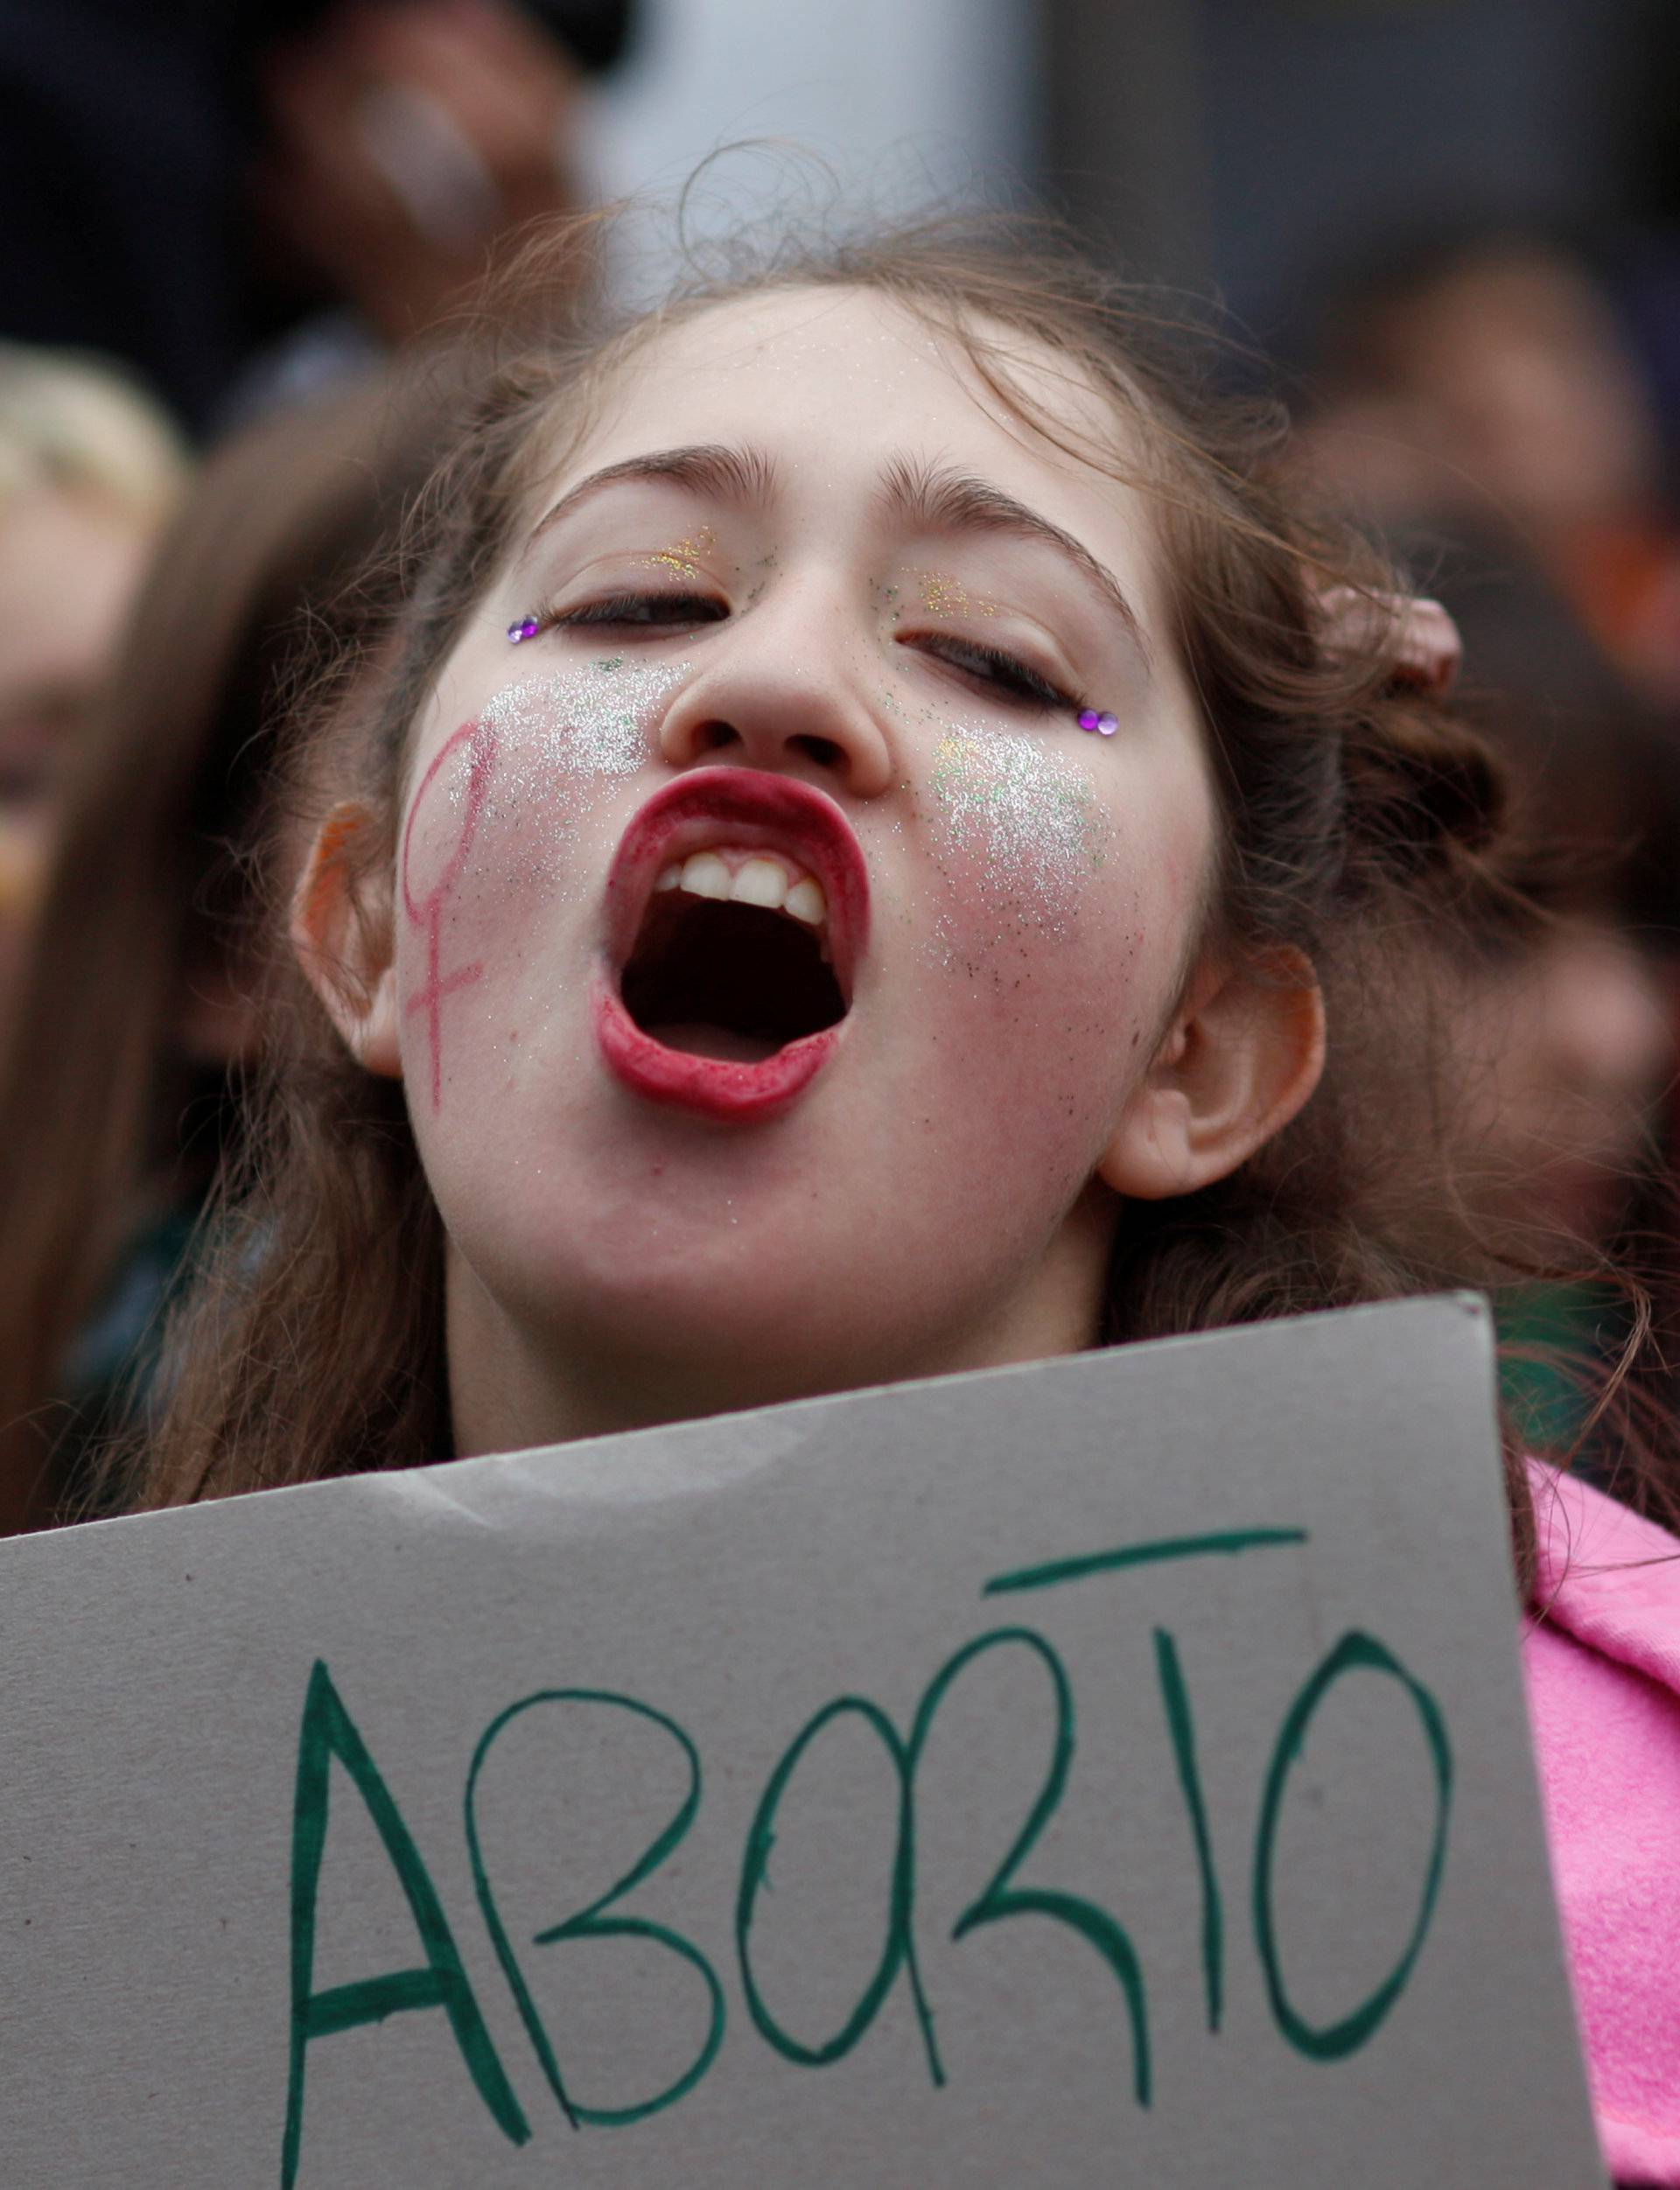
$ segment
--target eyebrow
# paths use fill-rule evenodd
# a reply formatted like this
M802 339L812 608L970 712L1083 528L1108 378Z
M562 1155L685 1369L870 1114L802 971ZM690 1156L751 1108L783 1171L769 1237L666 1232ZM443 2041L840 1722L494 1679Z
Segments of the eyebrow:
M885 504L896 518L933 532L983 532L1017 537L1052 548L1076 566L1124 626L1146 667L1151 666L1150 650L1138 616L1115 577L1077 538L998 486L977 477L938 465L918 465L900 458L888 467L884 491Z
M601 491L621 483L662 482L750 509L762 507L773 498L778 479L774 462L756 449L703 443L648 452L620 460L592 473L560 498L535 526L526 543L527 549L552 525Z
M990 481L954 469L900 458L888 465L882 489L883 506L897 520L932 532L980 532L1012 536L1050 547L1076 567L1124 625L1148 670L1152 654L1138 616L1115 577L1077 538ZM779 477L774 460L752 447L716 444L695 444L642 453L611 464L589 475L560 498L531 530L526 549L553 525L602 491L620 484L664 483L749 509L763 508L774 498Z

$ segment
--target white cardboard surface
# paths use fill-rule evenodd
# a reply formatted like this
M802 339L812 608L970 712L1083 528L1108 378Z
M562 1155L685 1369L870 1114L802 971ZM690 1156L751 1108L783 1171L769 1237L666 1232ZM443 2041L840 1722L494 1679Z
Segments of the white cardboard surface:
M1601 2185L1560 1958L1522 1699L1484 1308L1462 1298L1393 1306L817 1402L558 1450L351 1480L0 1545L0 2178L12 2190L248 2190L294 2177L301 2190L518 2190L558 2183L656 2189L1122 2184L1309 2190L1519 2182L1532 2190Z

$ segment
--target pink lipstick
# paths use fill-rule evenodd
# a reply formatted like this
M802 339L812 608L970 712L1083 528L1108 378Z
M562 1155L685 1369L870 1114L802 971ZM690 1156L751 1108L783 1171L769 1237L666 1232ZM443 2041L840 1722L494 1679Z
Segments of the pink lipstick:
M837 1049L850 1009L856 970L868 938L869 895L866 869L856 836L836 801L804 783L762 771L725 766L694 770L665 787L645 803L625 832L606 878L604 948L591 1000L597 1044L611 1073L630 1093L720 1123L752 1123L784 1112L811 1083Z

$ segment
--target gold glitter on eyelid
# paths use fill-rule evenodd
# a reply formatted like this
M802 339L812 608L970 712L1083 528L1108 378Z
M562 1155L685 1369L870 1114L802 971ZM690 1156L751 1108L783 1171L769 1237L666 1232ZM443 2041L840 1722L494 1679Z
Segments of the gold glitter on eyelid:
M711 528L704 525L699 531L657 552L640 558L648 567L662 566L682 576L698 576L700 561L716 548L716 538Z
M960 580L947 573L935 570L921 570L915 573L923 607L930 613L941 617L971 613L989 617L998 613L995 603L970 596Z

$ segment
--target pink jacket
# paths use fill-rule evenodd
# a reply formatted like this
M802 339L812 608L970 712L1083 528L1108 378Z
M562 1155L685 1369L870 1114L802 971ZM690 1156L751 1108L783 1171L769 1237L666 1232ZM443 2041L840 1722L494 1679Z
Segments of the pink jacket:
M1606 2166L1620 2183L1680 2187L1680 1542L1588 1487L1536 1468L1534 1481L1540 1554L1539 1579L1523 1644L1530 1705L1556 1885Z

